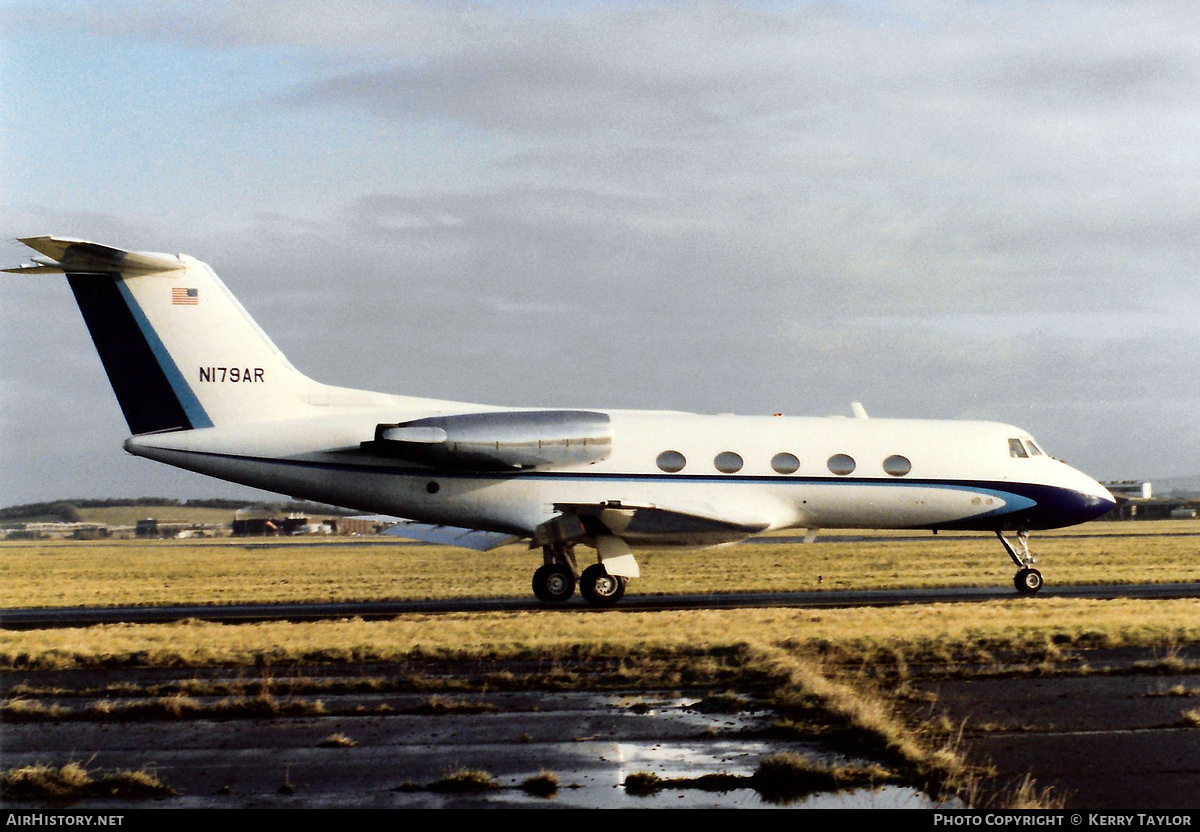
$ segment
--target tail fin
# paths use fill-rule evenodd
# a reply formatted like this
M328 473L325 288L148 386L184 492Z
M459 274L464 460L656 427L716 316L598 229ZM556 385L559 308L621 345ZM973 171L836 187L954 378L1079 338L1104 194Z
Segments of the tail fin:
M43 236L20 240L46 257L33 257L34 265L4 271L19 273L65 273L132 434L192 429L284 417L312 399L322 387L295 369L207 265L188 256L126 251L79 240Z

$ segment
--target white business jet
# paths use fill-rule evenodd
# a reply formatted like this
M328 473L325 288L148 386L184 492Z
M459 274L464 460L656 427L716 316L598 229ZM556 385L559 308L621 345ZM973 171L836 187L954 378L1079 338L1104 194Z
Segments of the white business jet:
M485 550L521 538L542 549L543 562L532 578L535 596L547 603L564 603L578 590L592 605L614 605L639 571L631 546L711 547L771 530L848 528L994 531L1018 569L1013 582L1019 592L1035 593L1043 583L1027 547L1028 531L1077 524L1102 515L1115 505L1111 494L1092 478L1052 458L1023 429L992 422L872 419L856 404L855 418L704 415L680 412L509 408L369 392L320 384L295 369L205 263L185 255L127 251L73 239L44 236L20 240L41 255L11 273L65 273L132 433L123 446L129 453L247 486L415 521L406 534ZM580 571L574 554L578 543L596 550L595 562Z

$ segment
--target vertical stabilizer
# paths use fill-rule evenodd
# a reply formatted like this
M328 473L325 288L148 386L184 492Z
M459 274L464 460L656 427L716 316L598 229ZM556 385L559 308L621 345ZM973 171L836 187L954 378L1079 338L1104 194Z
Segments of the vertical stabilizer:
M65 273L132 434L191 429L287 417L315 397L322 387L295 369L207 265L189 256L126 251L68 238L37 237L20 240L45 256L34 258L34 265L5 271L20 273Z

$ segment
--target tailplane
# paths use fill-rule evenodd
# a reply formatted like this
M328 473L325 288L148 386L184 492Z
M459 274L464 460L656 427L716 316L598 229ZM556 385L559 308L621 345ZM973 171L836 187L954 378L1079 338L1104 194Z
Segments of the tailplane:
M331 391L296 370L207 265L189 256L126 251L79 240L46 236L20 239L42 255L30 265L4 271L16 273L65 273L132 434L205 428L219 425L283 418Z

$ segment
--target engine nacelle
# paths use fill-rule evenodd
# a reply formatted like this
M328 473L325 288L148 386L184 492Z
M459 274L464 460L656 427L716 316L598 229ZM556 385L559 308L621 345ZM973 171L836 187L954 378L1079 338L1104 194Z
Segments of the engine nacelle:
M612 447L612 426L608 414L589 411L550 410L546 411L501 411L430 417L392 424L377 424L374 441L362 443L363 449L376 454L442 468L473 471L500 470L522 470L591 464L608 458Z

